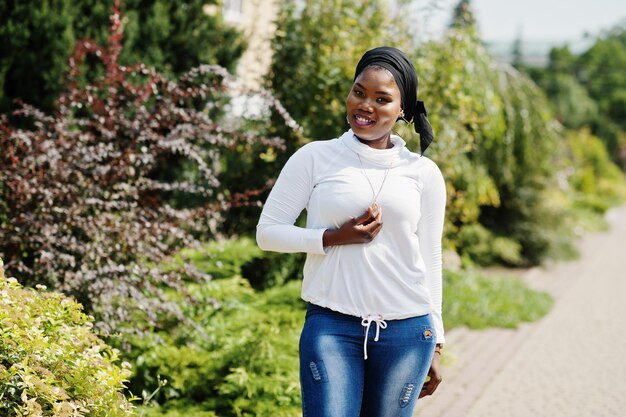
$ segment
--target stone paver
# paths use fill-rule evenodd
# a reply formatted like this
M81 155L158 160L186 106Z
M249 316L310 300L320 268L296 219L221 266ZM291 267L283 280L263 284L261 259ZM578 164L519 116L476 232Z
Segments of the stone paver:
M461 329L450 332L446 354L455 359L444 368L444 381L433 397L419 400L415 416L424 417L581 417L626 416L626 295L626 206L610 211L607 217L611 225L609 232L589 235L580 242L581 258L575 262L560 263L544 269L534 269L525 274L525 278L532 286L548 291L556 297L556 303L551 312L537 323L524 325L517 330L492 329L480 332Z

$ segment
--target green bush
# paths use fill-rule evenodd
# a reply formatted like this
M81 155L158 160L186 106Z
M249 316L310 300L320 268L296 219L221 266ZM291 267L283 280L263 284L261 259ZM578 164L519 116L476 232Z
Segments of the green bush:
M213 278L228 278L236 275L240 275L247 280L254 289L261 290L281 285L290 280L302 278L302 270L306 255L302 253L293 253L287 254L261 251L252 238L244 237L243 238L214 241L208 243L198 248L182 250L176 258L176 265L181 266L186 262L190 262L197 268Z
M254 258L249 262L243 265L241 272L243 276L247 279L255 289L264 289L282 285L289 280L298 280L303 278L302 270L306 257L304 253L279 253L265 252L262 256Z
M578 252L573 242L585 232L590 231L606 230L608 225L604 217L605 212L611 207L626 201L626 183L624 179L624 175L612 161L601 139L590 133L588 128L577 130L569 130L564 132L567 157L563 159L559 175L560 191L551 193L544 196L550 205L558 207L560 211L564 213L561 220L562 226L557 233L551 236L552 242L548 257L552 259L571 259L577 257Z
M467 262L485 266L500 263L511 265L519 265L521 261L521 247L519 243L511 239L499 236L495 236L487 229L479 223L473 223L461 228L458 237L458 250L463 259Z
M130 375L130 365L125 362L118 366L118 351L108 346L92 332L92 318L84 314L80 305L61 294L22 288L14 278L5 278L0 259L0 416L56 416L113 417L135 416L134 408L122 393L125 382Z
M234 416L296 416L300 409L300 395L298 377L298 338L304 315L304 303L299 299L300 283L293 281L287 285L256 293L245 279L237 277L215 280L196 290L218 301L218 305L206 305L203 311L194 306L195 318L199 328L193 329L182 325L156 334L153 339L143 338L134 340L132 352L135 364L131 386L133 390L150 392L159 387L159 378L168 382L154 398L161 406L145 408L149 416L207 415Z
M214 278L227 278L241 274L241 270L242 266L257 257L262 257L264 253L251 238L245 238L214 241L209 242L198 248L186 249L180 252L180 256L187 262L191 262L195 267Z
M486 276L470 269L459 272L444 271L444 291L443 304L444 319L447 329L462 326L473 328L501 327L514 328L521 322L529 322L537 320L547 313L552 306L553 300L548 294L535 291L526 286L519 278Z
M567 141L570 161L569 170L569 183L572 189L574 203L578 206L603 214L608 208L621 202L626 198L626 184L624 180L624 173L613 163L609 154L600 138L591 134L587 128L579 130L567 132Z
M430 118L439 138L428 151L431 158L437 162L446 180L448 199L445 230L446 246L454 249L462 243L457 240L463 227L471 226L484 227L494 236L507 237L506 241L500 240L496 246L501 254L488 254L485 247L474 250L482 256L494 259L507 258L505 262L517 265L537 264L544 258L550 245L549 235L559 227L559 219L545 203L544 194L556 186L555 177L559 167L558 161L564 154L548 103L540 90L527 77L511 68L496 64L480 40L476 28L471 26L461 29L450 30L442 40L421 45L414 59L423 84L419 87L421 96L428 98ZM415 138L407 138L409 143L415 143Z

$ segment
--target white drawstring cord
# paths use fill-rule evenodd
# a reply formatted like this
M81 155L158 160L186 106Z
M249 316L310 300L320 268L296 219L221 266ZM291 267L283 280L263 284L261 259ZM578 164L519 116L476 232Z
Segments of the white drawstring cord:
M387 328L387 323L383 319L382 315L373 316L369 315L365 317L361 321L362 326L366 327L365 337L364 342L364 357L365 361L368 358L367 353L367 345L368 335L371 323L374 322L376 323L376 335L374 340L376 343L379 339L379 333L381 328L383 329Z

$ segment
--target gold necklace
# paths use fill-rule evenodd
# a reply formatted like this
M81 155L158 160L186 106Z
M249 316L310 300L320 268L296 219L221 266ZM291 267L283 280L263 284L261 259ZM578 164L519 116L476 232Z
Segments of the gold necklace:
M369 207L373 216L377 216L380 208L378 204L377 199L384 185L390 170L391 164L385 171L384 175L383 180L377 193L376 192L370 179L365 170L361 159L359 154L357 152L357 156L360 162L361 170L367 181L371 189L373 196L372 202Z

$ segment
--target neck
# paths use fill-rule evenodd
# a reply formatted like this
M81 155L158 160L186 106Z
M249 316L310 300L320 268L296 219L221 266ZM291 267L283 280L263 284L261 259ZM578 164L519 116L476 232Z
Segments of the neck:
M365 144L375 149L389 149L393 147L393 144L390 138L390 133L380 138L372 140L366 140L362 139L355 135L355 136L360 142Z

